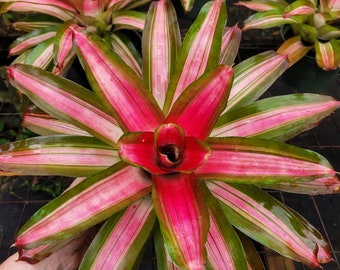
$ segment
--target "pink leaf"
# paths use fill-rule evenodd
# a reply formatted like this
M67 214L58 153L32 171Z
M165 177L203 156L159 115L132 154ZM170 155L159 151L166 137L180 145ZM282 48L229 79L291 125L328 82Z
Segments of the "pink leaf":
M143 33L143 71L144 79L148 87L152 92L160 107L163 107L170 79L170 71L176 60L177 52L181 43L179 28L175 11L169 0L153 2L150 7L147 17L145 29Z
M181 126L184 130L186 136L192 136L203 141L209 135L219 116L226 104L233 77L233 72L230 67L222 66L221 65L204 75L197 81L192 84L186 89L173 106L166 120L167 123L175 123Z
M228 138L215 138L208 141L212 148L212 153L206 162L200 167L195 172L199 179L216 179L226 181L249 183L265 183L307 181L311 181L321 177L333 177L335 173L326 159L314 152L295 147L287 144L266 140L259 140L234 137Z
M15 245L20 248L30 249L59 240L66 239L77 233L85 230L106 219L114 213L124 208L132 202L141 198L151 191L151 182L149 176L144 173L141 169L131 167L120 163L111 167L106 170L87 178L52 201L43 207L23 226L18 234Z
M123 129L129 131L154 131L156 127L164 121L164 116L150 92L146 89L138 76L114 53L110 47L94 35L87 36L86 34L74 30L74 40L77 46L78 52L84 63L86 71L89 77L90 84L102 99L109 109L113 110L118 122Z
M203 199L196 179L193 174L177 174L157 175L153 175L153 191L152 191L154 207L159 220L166 245L172 258L178 266L184 269L202 269L205 264L204 247L207 236L208 226L207 222L208 218Z

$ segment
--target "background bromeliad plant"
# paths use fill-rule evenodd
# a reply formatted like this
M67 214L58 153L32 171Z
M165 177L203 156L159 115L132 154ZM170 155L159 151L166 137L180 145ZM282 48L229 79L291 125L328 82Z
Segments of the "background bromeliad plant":
M68 190L39 210L19 231L15 244L19 248L20 260L39 261L97 224L101 227L83 259L79 269L100 269L104 264L107 269L129 269L136 266L148 238L153 235L159 269L179 268L184 269L202 269L206 266L213 269L263 269L254 249L239 231L283 255L317 268L331 260L327 244L320 233L302 217L273 198L260 188L271 188L307 194L322 194L339 192L340 183L334 170L325 158L314 152L289 145L283 142L316 125L323 118L339 107L340 103L330 97L313 94L296 94L257 100L289 65L286 56L269 51L254 56L232 67L239 45L241 30L235 27L226 28L226 8L223 0L206 3L182 42L174 9L169 1L162 0L151 4L146 20L142 40L142 75L136 66L122 60L104 39L85 29L71 26L67 29L74 45L75 52L81 60L93 91L52 73L29 65L17 64L7 67L8 81L46 113L28 113L24 119L26 125L41 136L1 145L0 168L2 174L59 175L78 177Z
M109 1L89 1L85 0L73 1L49 0L12 0L10 1L0 0L0 13L8 13L21 14L18 21L12 22L12 26L15 30L28 32L16 39L10 47L9 54L12 56L19 55L14 62L32 65L49 70L56 74L65 74L72 63L75 55L72 46L71 27L80 27L95 33L104 38L116 52L126 61L135 61L136 68L140 66L136 63L140 60L130 55L134 53L133 44L120 30L127 29L140 31L144 28L145 16L143 12L132 10L149 2L149 0Z
M284 41L279 50L280 53L285 53L289 55L289 59L293 64L303 57L308 51L312 50L316 57L316 61L319 67L325 70L333 70L339 68L340 64L340 2L336 0L305 0L287 1L283 0L273 1L252 0L250 1L241 1L236 4L241 5L251 9L257 12L246 19L244 23L244 30L253 29L263 29L287 25L293 30L292 37L286 36L288 39Z

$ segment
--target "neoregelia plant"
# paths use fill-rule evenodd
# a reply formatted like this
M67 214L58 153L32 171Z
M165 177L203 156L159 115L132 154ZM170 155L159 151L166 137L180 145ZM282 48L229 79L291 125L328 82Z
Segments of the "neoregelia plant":
M340 184L335 172L326 159L317 153L289 145L282 142L315 125L323 118L339 107L340 103L330 97L313 94L296 94L257 100L289 65L285 56L269 51L252 57L232 67L240 38L240 30L236 27L226 28L226 8L223 0L206 3L182 42L175 13L170 1L162 0L151 4L147 17L142 42L143 74L122 60L101 37L82 29L71 27L67 30L72 38L75 50L85 69L92 91L66 79L33 66L18 64L7 67L8 82L26 95L46 113L31 112L25 116L25 125L44 135L3 145L0 154L0 169L3 174L60 175L80 177L67 191L40 209L19 231L15 243L19 249L20 259L34 262L44 258L96 224L104 223L85 255L79 269L129 269L134 267L148 238L153 235L159 269L205 269L262 269L261 263L253 257L256 253L239 231L285 256L314 267L330 261L328 246L321 234L303 218L263 191L262 187L276 188L292 192L319 194L338 192Z

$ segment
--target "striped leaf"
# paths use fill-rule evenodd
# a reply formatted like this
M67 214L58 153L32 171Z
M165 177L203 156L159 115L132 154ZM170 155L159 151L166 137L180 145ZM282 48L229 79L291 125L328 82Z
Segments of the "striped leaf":
M201 184L201 188L209 213L210 221L210 225L206 244L207 256L211 269L220 270L226 269L231 270L248 270L245 253L240 240L237 234L226 218L222 213L222 210L217 200L212 195L208 188L203 184Z
M52 63L53 57L53 49L54 45L53 43L53 39L47 39L32 49L26 57L24 61L24 64L34 66L43 69L47 69L50 65Z
M233 71L230 67L224 66L219 66L209 71L208 71L186 89L174 104L166 119L166 123L176 123L184 129L186 136L192 136L200 140L204 140L208 137L222 110L225 108L233 78Z
M170 1L165 0L165 1L154 2L152 3L148 12L142 43L143 61L143 75L146 85L150 90L161 108L163 108L164 103L170 79L170 73L173 66L174 66L181 41L180 38L180 33L175 10Z
M287 3L283 0L272 1L262 0L253 0L249 1L245 1L245 2L240 1L234 4L237 6L243 6L258 12L271 10L274 9L282 9L286 7L287 5Z
M315 228L299 215L288 208L260 189L250 185L227 185L226 183L210 182L207 185L216 198L220 200L223 211L231 223L240 230L255 240L285 256L304 263L313 268L321 267L319 263L326 263L331 260L327 244L323 237Z
M115 33L110 36L111 45L114 51L120 56L122 60L130 66L130 68L134 70L139 77L142 77L142 73L141 64L142 62L141 57L139 53L130 39L126 36L119 32Z
M112 165L120 160L116 150L94 138L90 137L56 135L52 136L35 137L15 142L8 143L1 146L0 159L0 174L9 173L20 175L52 175L75 176L87 176L104 169Z
M300 36L295 36L285 40L280 46L277 51L277 53L282 55L286 55L290 63L290 66L294 64L299 61L302 57L306 55L308 51L309 51L314 47L312 46L306 46L302 43L301 38Z
M57 34L55 38L54 45L54 62L56 66L60 71L64 69L67 62L66 59L73 56L76 53L72 51L73 42L72 39L72 32L70 28L71 27L78 27L74 24L75 23L71 21L64 24L58 29Z
M260 100L254 103L226 113L220 117L215 127L210 136L215 137L251 137L280 140L284 141L294 137L304 131L314 127L324 118L340 107L340 103L332 98L327 96L323 96L315 94L296 94L292 95L280 96Z
M83 231L103 221L115 213L123 209L135 201L141 198L151 191L151 182L148 175L138 168L127 166L121 163L119 163L107 169L88 177L72 188L68 190L38 210L20 230L16 239L15 244L19 249L31 249L39 246L71 237L75 234Z
M204 253L204 245L206 241L208 229L208 214L205 207L202 195L199 188L196 178L193 174L179 174L154 175L152 176L153 186L152 193L153 203L161 228L165 243L169 251L170 256L179 267L185 269L202 269L205 264L206 260ZM176 194L176 198L174 201L174 194Z
M212 152L207 161L194 172L199 179L208 180L218 180L230 182L245 183L252 183L257 184L283 182L294 182L311 181L320 178L329 178L334 177L335 173L327 160L317 153L279 142L269 140L253 139L234 137L229 137L225 138L210 138L208 142L212 148Z
M0 0L0 4L1 2L8 3L14 3L18 2L29 3L38 3L42 5L48 5L55 6L61 9L66 10L70 12L76 12L74 6L67 1L53 0ZM31 11L35 11L37 10L33 10Z
M139 12L135 11L129 11L131 10L127 11L122 11L113 13L112 20L111 24L115 25L115 30L124 29L128 29L142 31L144 28L145 21L146 17L144 13Z
M265 11L256 13L250 16L244 21L244 25L243 30L256 29L263 29L280 26L286 24L298 24L303 22L302 18L298 16L294 17L286 17L288 18L283 17L283 10L281 9L272 9Z
M27 128L37 134L45 136L48 135L63 134L68 135L91 136L89 133L67 122L58 119L50 115L43 113L35 113L24 113L22 119L21 125Z
M33 47L48 39L53 38L56 34L56 28L54 27L47 27L42 29L38 29L26 34L19 37L10 45L9 50L9 54L12 55L16 55L20 54L28 49Z
M155 214L153 210L151 197L149 196L131 204L126 210L114 215L106 221L101 229L98 233L87 251L79 268L80 270L101 269L132 269L141 250L149 236L155 221Z
M68 122L86 131L109 144L115 147L115 142L118 140L122 133L120 129L116 124L115 119L100 109L101 107L93 93L86 89L66 79L54 75L46 71L24 65L15 65L7 68L10 83L26 95L37 105L46 112L60 119Z
M14 12L27 13L34 13L38 12L44 14L57 18L63 21L66 21L71 20L75 17L77 13L75 12L70 12L70 11L60 7L53 5L48 5L40 3L37 3L37 1L17 1L13 2L7 1L3 2L7 2L0 7L0 13L3 13L11 11Z
M223 30L226 22L226 15L225 0L218 0L216 1L206 3L201 10L197 18L188 31L185 37L177 59L174 71L171 75L170 85L168 90L164 108L164 112L168 112L170 108L187 86L197 79L208 69L214 66L218 63L220 55Z
M89 82L96 93L106 106L107 109L111 110L120 126L124 131L154 131L156 127L164 121L164 115L149 91L144 86L140 79L132 69L127 65L113 52L111 48L96 35L87 35L74 30L74 39L77 49L77 53L84 65Z
M235 58L236 58L241 39L241 37L242 33L240 28L236 25L232 27L227 27L224 34L222 38L222 43L220 59L219 63L222 64L226 65L233 66Z
M224 113L229 110L237 108L251 103L259 98L278 78L285 70L289 64L285 56L279 55L273 51L267 51L251 57L243 61L234 67L234 81L230 93L227 108L222 112ZM261 73L261 76L257 75Z
M260 185L261 187L266 188L273 189L299 194L305 194L314 195L327 194L340 193L340 180L336 177L331 178L319 178L310 182L294 183L294 186L290 183L277 183Z
M336 69L340 67L340 44L339 40L333 39L331 41L327 42L326 43L317 41L315 44L316 58L316 59L318 66L327 71L327 70L331 70Z

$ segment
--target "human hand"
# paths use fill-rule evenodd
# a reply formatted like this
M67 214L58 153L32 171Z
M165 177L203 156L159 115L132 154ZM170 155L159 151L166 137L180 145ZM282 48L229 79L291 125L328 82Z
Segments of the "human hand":
M20 254L16 253L11 256L5 261L0 265L0 270L77 270L82 259L97 230L93 229L86 232L77 237L64 247L57 251L53 253L48 257L35 264L31 264L25 261L18 261L19 255Z

